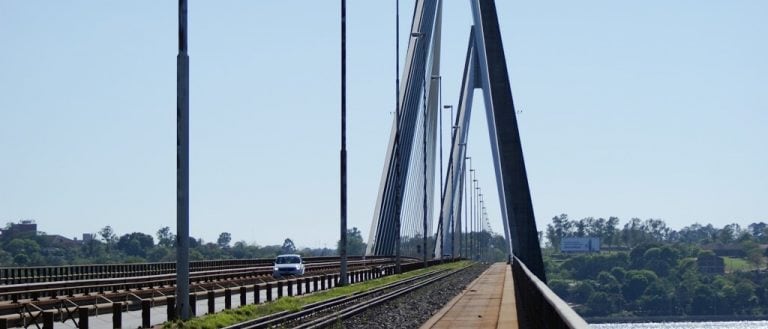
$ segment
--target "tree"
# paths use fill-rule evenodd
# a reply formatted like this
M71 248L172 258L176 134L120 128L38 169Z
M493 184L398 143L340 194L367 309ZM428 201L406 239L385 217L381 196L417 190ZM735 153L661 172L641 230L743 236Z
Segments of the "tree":
M231 234L227 232L222 232L219 236L217 240L217 243L219 247L224 248L228 248L231 241Z
M761 222L757 223L753 223L748 226L748 228L752 236L754 236L759 242L763 243L767 241L768 241L768 236L766 236L766 232L768 232L768 225L764 222Z
M546 235L549 242L551 246L557 250L560 246L560 242L562 238L567 236L572 233L572 229L573 223L568 220L568 214L562 214L552 218L552 224L548 225Z
M109 251L111 246L114 245L117 240L117 236L116 235L111 227L111 226L108 225L104 227L97 233L102 237L102 239L107 246L107 251Z
M40 252L41 248L39 244L35 241L30 239L17 239L19 238L11 240L9 243L7 243L4 249L14 255L19 254L24 254L28 255L34 254Z
M702 284L695 287L691 307L691 314L696 315L709 315L714 314L714 310L716 295L712 288L708 285Z
M616 307L612 302L608 294L604 292L599 291L590 295L586 303L589 313L596 316L604 316L612 313L616 311Z
M124 252L128 256L142 257L142 258L146 257L148 251L154 247L154 240L152 236L138 232L134 232L129 234L126 234L120 237L116 245L117 249Z
M158 241L158 246L169 247L173 247L175 243L176 236L172 233L170 227L166 226L159 229L156 234Z
M618 231L619 218L615 217L610 217L605 224L605 230L603 234L603 238L606 245L614 245L617 243L616 238Z
M352 256L364 256L366 249L366 245L358 228L354 227L347 231L347 255ZM337 243L337 251L340 251L341 245L340 239Z
M289 238L286 238L281 248L281 253L286 254L291 254L296 252L296 248L293 241Z
M643 311L647 312L650 315L667 315L676 314L675 299L673 294L674 290L672 285L662 280L657 280L649 285L640 299L638 303L639 303Z
M624 242L625 246L632 248L641 242L642 238L643 232L641 228L642 222L639 218L633 218L625 224L621 232L621 240Z
M624 286L622 290L625 300L629 302L635 301L641 296L649 285L658 280L658 276L654 272L646 270L632 270L627 272Z
M660 219L648 219L642 223L641 228L642 232L646 239L650 239L656 242L661 242L666 241L669 235L670 229L666 225L664 221Z
M720 231L718 235L718 238L722 243L727 244L734 242L739 236L742 230L739 224L733 223L724 226Z

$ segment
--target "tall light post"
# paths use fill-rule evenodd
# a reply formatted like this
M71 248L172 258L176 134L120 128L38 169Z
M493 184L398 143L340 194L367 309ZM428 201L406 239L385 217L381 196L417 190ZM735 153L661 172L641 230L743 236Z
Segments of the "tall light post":
M189 64L187 30L187 0L179 0L178 15L178 44L177 67L177 265L176 270L177 274L176 285L176 314L180 316L182 320L188 320L191 315L191 309L189 303Z
M339 252L340 256L340 286L348 285L347 266L347 172L346 128L346 0L341 0L341 139L340 162L340 248Z
M478 208L477 220L476 225L476 229L478 232L479 237L477 243L477 254L480 255L482 254L482 229L481 225L483 202L483 194L481 193L482 189L478 186L479 197Z
M465 170L467 167L466 162L469 161L470 163L469 167L471 171L471 157L465 157L464 173L463 177L464 183L465 204L464 211L465 209L464 225L463 238L464 256L468 255L468 227L467 223L469 220L469 209L471 204L471 200L469 192L470 188L467 184L471 182L469 179L470 171Z
M475 169L470 165L470 175L469 179L470 185L470 215L468 219L468 229L467 227L468 237L467 235L468 242L467 246L469 259L472 259L472 255L474 251L474 246L472 233L475 214L475 202L476 198L475 189ZM470 163L472 162L470 158Z
M476 250L477 244L477 236L475 231L476 229L477 212L479 201L478 203L479 197L478 195L479 191L478 181L476 178L476 173L475 171L473 177L474 187L474 205L473 203L474 209L472 227L474 235L472 242L472 252L473 258L478 250Z
M453 136L455 132L455 129L459 126L455 126L454 123L453 105L445 105L444 104L443 109L450 109L450 118L449 122L452 128L451 133L451 139L453 139Z

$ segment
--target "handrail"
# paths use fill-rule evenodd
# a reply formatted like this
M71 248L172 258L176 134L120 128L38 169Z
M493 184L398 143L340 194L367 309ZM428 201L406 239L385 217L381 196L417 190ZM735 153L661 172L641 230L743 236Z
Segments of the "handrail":
M513 257L512 265L512 270L515 281L515 286L516 294L519 298L517 304L518 314L518 318L522 327L531 328L569 328L574 329L589 328L587 322L580 316L564 301L558 296L543 282L530 271L517 257Z

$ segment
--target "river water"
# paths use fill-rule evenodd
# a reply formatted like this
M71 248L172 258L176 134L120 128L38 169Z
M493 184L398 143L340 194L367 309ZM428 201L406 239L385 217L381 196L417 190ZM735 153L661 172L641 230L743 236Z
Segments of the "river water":
M768 328L768 321L735 321L731 322L677 322L655 323L627 323L597 324L591 324L589 328L598 329L681 329L764 329Z

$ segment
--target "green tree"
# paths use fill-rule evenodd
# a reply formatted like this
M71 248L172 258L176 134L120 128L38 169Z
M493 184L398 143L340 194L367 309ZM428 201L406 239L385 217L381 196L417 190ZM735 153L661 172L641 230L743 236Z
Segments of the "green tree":
M605 316L616 312L620 310L620 304L618 296L609 294L604 292L598 291L589 296L589 298L586 303L587 308L588 308L587 312L591 315L598 316Z
M714 314L715 301L717 297L710 285L702 284L695 287L693 299L691 305L691 314L696 315L709 315Z
M638 302L643 312L644 312L650 315L669 315L676 314L676 306L673 286L664 280L656 280L647 287Z
M626 275L625 283L622 289L623 295L626 301L631 302L636 301L644 292L647 287L658 279L658 277L654 272L646 270L629 270Z
M291 254L296 252L296 248L294 243L290 238L286 238L283 243L281 249L281 253L286 254Z
M619 218L615 217L610 217L605 224L604 231L602 235L603 240L606 246L615 245L617 244L617 236L619 233L618 226L619 222Z
M41 248L39 244L35 241L30 239L17 239L19 238L11 240L9 243L7 243L4 249L10 253L14 255L19 254L24 254L28 256L34 254L39 253Z
M109 252L111 248L117 241L117 236L114 232L110 225L106 225L108 226L103 227L98 233L102 238L107 247L107 251Z
M568 214L562 214L552 218L552 224L547 225L546 236L550 244L555 250L559 250L560 246L560 242L562 238L567 236L572 233L572 229L573 223L568 220Z
M755 286L751 282L747 281L742 281L737 284L734 288L734 294L732 302L734 303L734 307L737 313L744 314L751 314L751 310L759 304L759 300L755 292Z
M354 227L352 229L348 229L347 234L347 255L352 256L364 256L366 249L366 245L363 240L361 231L358 228ZM341 239L337 243L337 253L341 254L339 251L341 247Z
M574 302L579 303L584 303L588 300L591 295L595 293L595 289L593 283L588 280L580 281L571 286L569 290L569 294Z
M154 246L154 240L152 236L138 232L135 232L123 235L117 241L116 248L129 256L145 258L147 254Z
M159 229L156 234L158 241L158 246L169 247L173 247L175 243L176 237L168 226L166 226Z
M231 234L227 232L222 232L219 236L217 240L217 243L220 248L228 248L231 241Z

